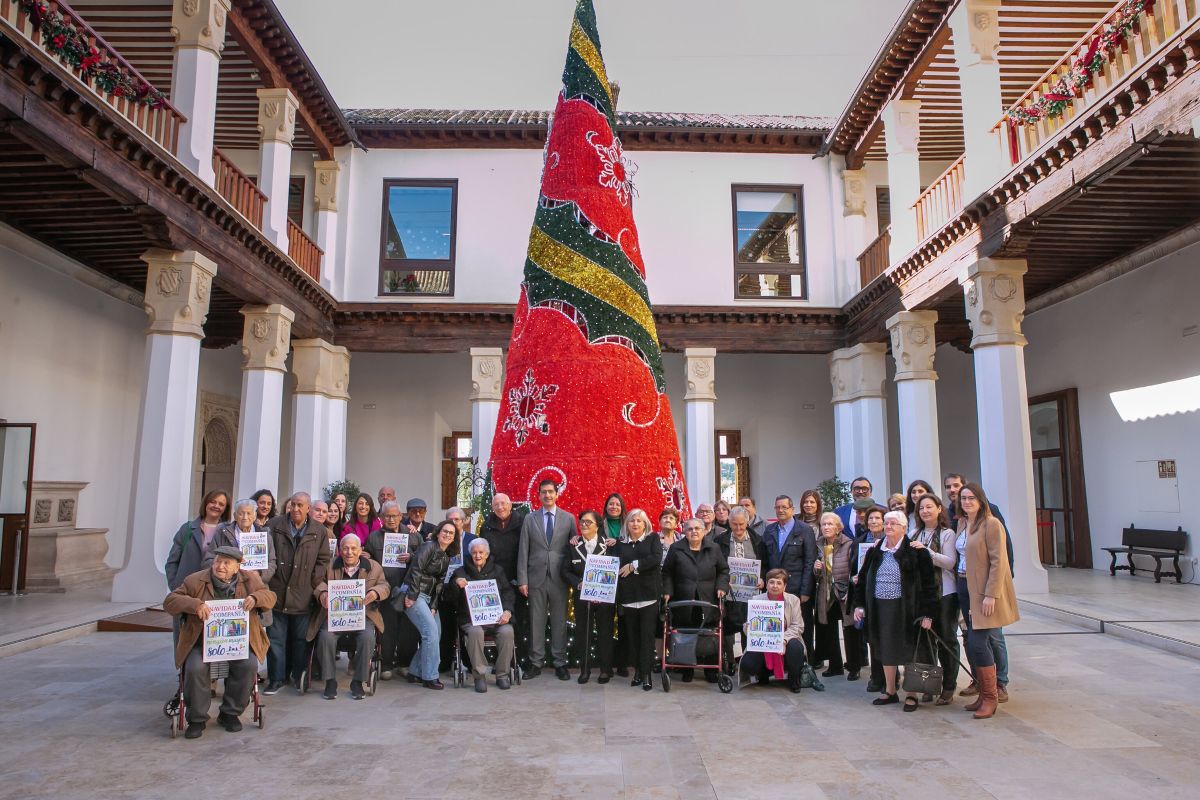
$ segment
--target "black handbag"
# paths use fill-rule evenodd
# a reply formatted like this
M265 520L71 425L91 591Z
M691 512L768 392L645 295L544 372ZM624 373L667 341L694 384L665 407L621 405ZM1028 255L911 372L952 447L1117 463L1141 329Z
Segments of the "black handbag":
M942 691L943 671L941 666L937 664L927 664L917 661L922 633L928 641L930 632L922 629L918 637L917 645L914 650L913 659L910 663L904 665L904 671L902 685L903 690L910 693L933 694L938 694ZM931 640L929 642L930 647L929 651L936 659L936 651Z

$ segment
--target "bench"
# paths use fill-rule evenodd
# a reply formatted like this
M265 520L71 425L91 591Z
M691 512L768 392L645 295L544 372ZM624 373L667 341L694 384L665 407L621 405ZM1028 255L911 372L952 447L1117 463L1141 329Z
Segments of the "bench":
M1177 583L1181 583L1181 573L1179 559L1187 545L1187 533L1180 527L1175 531L1144 529L1138 529L1131 525L1122 531L1122 547L1103 547L1111 556L1110 575L1115 576L1118 570L1128 570L1132 576L1136 574L1133 558L1134 554L1153 557L1156 562L1154 574L1156 583L1161 583L1162 571L1162 559L1169 558L1173 559L1174 576ZM1126 557L1127 565L1117 565L1117 557L1123 553Z

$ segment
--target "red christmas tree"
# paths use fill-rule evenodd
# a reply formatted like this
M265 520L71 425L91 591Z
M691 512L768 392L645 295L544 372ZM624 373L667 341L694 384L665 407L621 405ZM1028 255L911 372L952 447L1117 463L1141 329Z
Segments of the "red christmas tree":
M669 402L664 392L662 358L644 277L645 273L632 211L634 170L616 136L614 102L605 71L591 0L577 1L561 90L548 134L541 185L506 364L505 388L492 451L491 471L495 490L537 507L537 484L548 477L560 485L559 506L573 512L602 508L608 493L621 492L628 508L645 509L655 524L662 509L669 506L691 515Z

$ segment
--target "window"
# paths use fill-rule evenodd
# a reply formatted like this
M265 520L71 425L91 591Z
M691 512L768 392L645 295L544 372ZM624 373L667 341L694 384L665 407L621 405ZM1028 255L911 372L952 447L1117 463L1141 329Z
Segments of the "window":
M733 207L735 298L758 298L762 297L805 298L805 252L803 222L803 196L801 187L733 185L732 189Z
M305 192L305 176L291 176L289 183L288 208L287 215L289 220L302 229L304 228L303 221L303 215Z
M465 509L469 508L476 490L475 465L471 432L453 432L451 436L443 438L442 483L442 507L446 509L455 506Z
M403 180L395 179L384 181L380 261L380 294L449 295L453 294L453 273L455 254L457 180Z
M724 500L732 506L737 504L741 497L750 496L750 471L749 458L742 455L740 443L740 430L718 430L714 432L716 437L717 481L719 499Z

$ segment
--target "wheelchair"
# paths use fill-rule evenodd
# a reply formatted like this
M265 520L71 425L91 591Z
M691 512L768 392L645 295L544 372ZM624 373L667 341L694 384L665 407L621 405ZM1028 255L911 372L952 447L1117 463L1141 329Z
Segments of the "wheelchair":
M362 684L366 696L374 696L382 666L382 639L377 630L375 646L369 662L368 679ZM306 666L299 677L298 692L303 695L309 691L314 672L316 641L308 643L306 654ZM339 633L335 647L335 659L338 654L345 653L352 664L356 653L355 632ZM326 678L333 676L320 676Z
M453 684L455 688L464 688L467 684L468 674L470 670L464 657L465 641L465 633L462 628L458 627L455 645L453 671ZM485 654L490 649L494 651L496 647L494 636L494 630L489 625L484 634L484 646ZM510 671L512 684L518 686L522 683L522 674L514 652L514 662Z
M163 712L170 722L170 736L174 740L186 726L186 706L184 694L184 686L185 670L179 669L177 692L164 706ZM265 728L265 709L258 687L258 679L252 682L250 703L252 710L252 721L260 729ZM228 674L228 662L214 662L208 664L210 681L224 679Z

